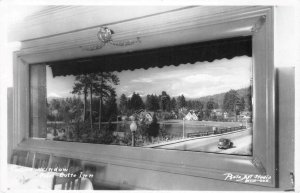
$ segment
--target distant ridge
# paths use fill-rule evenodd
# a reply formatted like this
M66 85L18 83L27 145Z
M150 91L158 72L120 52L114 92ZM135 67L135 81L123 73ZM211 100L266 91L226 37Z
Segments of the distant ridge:
M224 98L226 92L222 93L213 95L203 96L205 97L193 98L188 98L185 100L197 101L201 100L200 101L205 103L209 101L211 98L216 102L218 103L220 108L222 107ZM244 97L246 101L247 100L246 97L249 91L249 87L245 88L238 89L236 90L239 95L239 97Z

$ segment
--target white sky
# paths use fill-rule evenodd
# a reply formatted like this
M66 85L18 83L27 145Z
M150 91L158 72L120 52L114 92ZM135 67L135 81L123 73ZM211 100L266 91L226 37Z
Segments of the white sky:
M163 68L139 69L132 71L129 70L120 72L115 72L120 79L120 84L116 88L117 95L119 98L122 93L129 97L133 92L139 93L142 97L148 94L155 94L159 95L162 91L166 91L171 96L177 96L182 94L188 98L195 98L225 92L231 89L237 89L244 88L250 85L252 58L245 56L240 57L236 57L230 60L226 59L218 60L211 62L198 62L194 64L185 64L177 67L173 66L167 66ZM74 81L74 76L62 76L53 78L51 69L47 66L47 95L51 97L67 97L72 96L71 92Z

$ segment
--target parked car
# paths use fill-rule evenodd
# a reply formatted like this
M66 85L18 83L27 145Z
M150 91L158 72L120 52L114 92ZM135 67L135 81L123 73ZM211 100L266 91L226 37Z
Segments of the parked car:
M234 147L233 146L233 142L230 141L232 140L225 138L220 138L218 144L218 148L221 149L226 149Z

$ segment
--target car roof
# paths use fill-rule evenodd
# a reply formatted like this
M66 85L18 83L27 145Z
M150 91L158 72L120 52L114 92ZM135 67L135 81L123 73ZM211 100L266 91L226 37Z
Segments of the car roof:
M224 138L220 138L219 141L225 141L226 139L226 141L231 139Z

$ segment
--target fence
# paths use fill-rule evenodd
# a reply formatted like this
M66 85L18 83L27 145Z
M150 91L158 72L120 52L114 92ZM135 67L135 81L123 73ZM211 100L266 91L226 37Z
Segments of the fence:
M239 126L241 127L235 127L221 128L217 128L213 131L202 132L188 133L187 132L187 136L188 138L197 137L206 136L216 134L220 134L233 131L245 129L247 127L243 126Z

